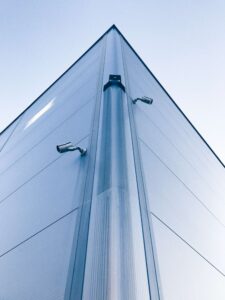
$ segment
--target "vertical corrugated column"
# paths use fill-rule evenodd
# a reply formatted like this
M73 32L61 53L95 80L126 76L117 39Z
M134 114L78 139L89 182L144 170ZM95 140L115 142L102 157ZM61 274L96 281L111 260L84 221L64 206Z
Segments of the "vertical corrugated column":
M153 228L151 217L148 212L150 211L148 204L147 197L145 189L145 182L142 168L142 164L140 154L137 134L136 129L135 120L133 112L133 104L130 95L129 77L127 71L126 58L123 47L124 43L121 36L121 48L123 60L125 77L126 87L127 91L129 119L131 131L132 142L132 146L135 164L135 169L137 185L139 197L139 206L141 218L143 239L144 241L145 256L148 279L150 298L153 300L158 300L163 299L162 291L160 283L160 278L154 237Z
M119 86L110 86L104 93L103 112L100 151L101 158L97 186L96 196L93 200L89 236L89 253L86 278L87 280L84 290L84 299L136 299L135 292L133 258L133 250L131 234L131 220L128 184L126 148L125 141L124 106L124 92Z
M119 36L117 32L112 30L108 35L105 71L105 85L102 99L101 112L98 140L97 158L95 172L95 181L91 209L89 228L88 246L87 250L83 291L82 299L104 300L109 299L115 300L150 299L148 283L143 239L136 181L132 146L128 112L125 90L120 80L120 76L109 76L110 74L119 75L124 78Z
M82 299L84 283L85 269L87 253L87 248L89 233L89 229L90 217L93 194L93 190L95 174L96 159L99 129L102 88L105 62L106 44L106 36L104 36L102 41L101 58L99 69L99 74L95 74L98 76L98 82L94 114L93 116L91 137L86 159L88 159L86 167L86 176L82 183L80 190L82 191L81 198L81 205L78 211L77 223L75 227L74 238L71 254L70 264L64 298L66 300L80 300ZM86 82L87 88L88 86L88 82Z

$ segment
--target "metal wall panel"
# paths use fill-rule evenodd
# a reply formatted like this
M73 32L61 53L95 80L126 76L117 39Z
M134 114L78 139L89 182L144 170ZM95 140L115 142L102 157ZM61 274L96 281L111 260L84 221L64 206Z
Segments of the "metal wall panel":
M140 115L136 112L136 118L138 126L140 140L146 143L151 150L159 156L164 163L186 186L196 197L201 203L205 206L225 225L224 211L225 213L225 203L223 200L224 198L219 190L214 186L210 186L199 173L199 169L193 168L193 166L184 158L183 153L179 152L170 142L166 136L161 133L161 131L145 118L144 115ZM192 152L189 152L190 157Z
M165 299L222 299L225 295L225 291L222 287L225 275L225 262L223 254L225 250L225 200L224 196L225 188L225 174L223 166L156 80L146 68L129 46L123 41L124 57L130 89L129 93L130 101L138 97L147 96L153 98L153 105L147 105L139 100L132 108L139 144L145 185L149 206L150 215L164 223L167 229L171 231L170 235L174 235L185 245L178 249L174 238L167 238L167 246L164 242L165 237L158 229L158 225L154 227L154 237L156 241L156 251L162 290ZM202 276L201 281L198 288L195 283L198 279L195 273L201 274L207 268L207 276ZM205 296L204 287L211 279L213 283L209 286L207 298ZM188 268L189 276L185 277L186 257L190 264ZM177 268L178 263L179 255L183 257L184 262ZM174 264L172 276L168 273ZM187 286L192 291L188 294ZM196 259L188 252L193 253ZM202 263L206 267L201 267ZM219 287L220 292L216 291ZM178 255L179 251L183 252Z
M31 238L0 258L0 298L10 300L63 300L64 296L71 251L72 241L73 241L74 229L76 225L76 212L73 212L53 225Z
M87 174L88 163L91 152L91 139L96 101L98 91L100 71L102 67L103 39L98 44L94 47L53 85L5 131L4 138L13 133L0 154L0 178L1 182L0 205L0 299L42 300L65 299L67 283L73 257L77 231L79 227L81 207L88 204L84 200L84 185ZM78 151L61 154L56 151L56 145L62 144L70 141L76 146L88 149L87 155L82 157Z
M82 190L81 192L82 181L85 175L86 156L81 158L79 154L74 155L70 153L66 154L61 156L46 168L40 172L34 177L20 187L0 204L0 235L2 239L0 246L0 255L26 239L76 208L80 207L82 200ZM85 139L82 145L86 148L88 140Z
M191 300L189 299L197 300L201 299L208 300L216 299L219 300L223 300L225 295L225 278L215 269L184 242L159 221L153 217L154 230L155 234L157 251L164 297L167 300Z
M38 144L33 146L30 150L22 155L14 161L9 159L18 155L17 149L15 149L3 157L5 161L2 161L1 168L0 179L2 183L2 188L0 192L0 203L5 200L8 196L25 183L61 156L56 150L56 145L65 143L70 141L76 145L83 146L83 141L90 133L92 120L94 100L92 102L85 106L71 117L54 130L44 139ZM79 155L73 153L69 156L74 157L79 156ZM86 122L82 121L86 118ZM22 143L21 146L25 146Z
M14 137L7 145L5 151L17 145L20 140L28 136L29 140L35 134L36 139L40 139L52 129L65 119L72 112L79 108L91 99L96 96L98 81L98 76L100 68L101 50L103 46L102 41L101 41L93 48L79 61L68 71L52 86L22 115L22 120L14 133ZM32 140L31 144L37 141Z
M138 103L136 110L140 109L150 120L152 122L163 132L174 146L181 151L187 161L197 168L198 171L203 178L208 176L208 184L215 186L215 190L222 189L222 193L224 193L225 188L223 184L225 178L224 171L224 167L219 163L217 159L183 115L174 104L169 97L156 80L145 67L130 48L125 44L124 48L131 88L131 97L134 98L142 96L148 96L154 98L154 103L152 106L148 106Z
M152 152L146 145L141 142L141 152L144 168L144 172L147 184L146 187L148 192L151 211L153 213L164 222L189 244L201 254L219 270L225 275L225 260L223 255L225 247L225 229L224 225L220 223L210 211L206 209L202 205L191 191L187 189L183 182L179 180L169 168L161 161L159 157Z

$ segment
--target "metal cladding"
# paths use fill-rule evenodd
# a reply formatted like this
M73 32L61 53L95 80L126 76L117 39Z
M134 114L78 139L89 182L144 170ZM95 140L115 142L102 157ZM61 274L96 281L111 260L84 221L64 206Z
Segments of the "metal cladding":
M173 300L224 300L225 296L225 174L224 167L215 154L131 47L116 27L112 26L96 43L11 124L0 134L0 300Z

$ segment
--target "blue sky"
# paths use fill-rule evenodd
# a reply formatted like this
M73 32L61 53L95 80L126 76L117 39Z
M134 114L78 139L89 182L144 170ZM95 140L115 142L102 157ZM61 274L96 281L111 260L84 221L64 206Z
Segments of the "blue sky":
M70 65L105 31L113 24L117 25L128 40L185 113L222 160L225 162L225 19L225 0L204 1L160 0L156 1L146 0L141 1L127 0L122 1L80 0L1 0L0 7L0 131L6 126L57 78Z

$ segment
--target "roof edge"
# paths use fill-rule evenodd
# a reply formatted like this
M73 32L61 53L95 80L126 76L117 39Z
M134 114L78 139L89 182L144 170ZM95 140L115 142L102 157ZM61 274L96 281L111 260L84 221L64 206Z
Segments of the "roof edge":
M163 86L145 63L139 55L134 49L131 45L123 35L118 28L114 25L113 25L110 30L113 28L114 29L119 33L124 40L132 50L145 67L152 76L163 90L167 95L172 102L184 117L195 131L206 145L214 155L223 167L225 168L225 164L223 162L215 152L212 148L207 142L197 129L192 123L189 119L177 104L172 97Z
M62 73L55 81L36 98L28 107L24 110L11 122L0 132L0 137L2 133L3 133L16 121L33 105L38 101L40 97L42 97L44 93L45 93L58 81L79 61L97 44L100 40L112 30L116 30L118 33L123 39L141 62L152 76L167 95L172 102L181 113L195 131L210 150L214 155L223 167L225 168L225 164L223 162L204 138L192 123L181 109L173 99L172 97L166 90L149 68L142 59L139 55L134 49L114 23L113 25L100 36L95 43L90 46L81 56Z
M113 29L115 29L118 33L122 35L116 26L114 24L98 38L96 42L89 47L81 56L64 71L60 76L43 91L31 104L27 107L12 121L0 132L0 136L3 133L16 121L32 106L51 88L54 84L58 81L79 61L96 45L99 41Z

